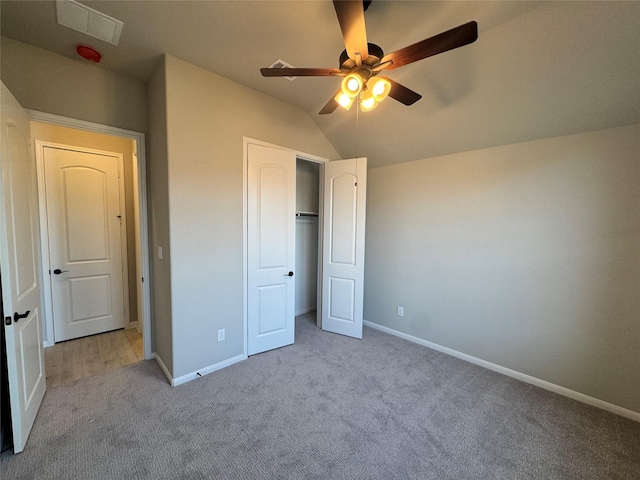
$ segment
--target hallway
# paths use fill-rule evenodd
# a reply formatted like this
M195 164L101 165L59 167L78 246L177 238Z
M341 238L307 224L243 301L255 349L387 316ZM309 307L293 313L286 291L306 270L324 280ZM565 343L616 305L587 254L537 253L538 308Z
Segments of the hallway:
M121 329L59 343L45 349L45 367L47 378L47 388L106 372L143 360L143 336L135 329Z

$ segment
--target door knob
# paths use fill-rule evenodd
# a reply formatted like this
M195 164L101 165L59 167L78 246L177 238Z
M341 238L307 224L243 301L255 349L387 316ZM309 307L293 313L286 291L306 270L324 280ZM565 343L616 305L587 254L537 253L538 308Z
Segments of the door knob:
M293 271L289 271L287 275L286 273L285 276L292 277L294 275Z
M30 310L27 310L26 312L22 314L18 314L17 312L14 312L14 323L16 323L21 319L28 317Z
M53 272L54 274L58 275L62 273L68 272L68 270L55 269Z

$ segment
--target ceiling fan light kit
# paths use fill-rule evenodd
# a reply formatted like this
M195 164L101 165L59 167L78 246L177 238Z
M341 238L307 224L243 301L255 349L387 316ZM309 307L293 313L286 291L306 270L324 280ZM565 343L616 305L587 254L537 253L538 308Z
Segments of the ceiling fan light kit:
M337 103L344 108L344 109L349 110L353 104L355 99L355 96L350 96L346 94L341 90L334 98Z
M347 110L349 110L354 102L355 98L360 94L360 106L362 111L369 111L376 107L378 103L385 99L391 90L391 84L387 79L380 77L373 77L368 80L364 80L359 73L359 70L346 76L343 80L341 86L341 90L334 99L341 106Z
M387 79L380 77L373 77L368 83L368 88L371 92L376 101L380 102L387 97L391 89L391 83Z
M472 21L386 55L379 46L367 42L364 14L365 8L362 0L334 0L333 3L346 47L340 56L340 68L261 68L261 74L266 77L307 76L344 76L340 89L321 110L320 114L331 114L339 105L348 110L354 102L356 97L360 95L360 106L362 111L371 111L388 95L408 107L420 99L421 95L388 78L376 76L383 70L390 70L475 42L478 37L477 23Z
M362 90L360 103L361 109L364 112L370 111L377 107L378 101L374 97L370 90Z
M355 97L359 94L362 89L363 85L363 79L356 73L351 73L344 78L342 82L342 92L346 95L350 97Z

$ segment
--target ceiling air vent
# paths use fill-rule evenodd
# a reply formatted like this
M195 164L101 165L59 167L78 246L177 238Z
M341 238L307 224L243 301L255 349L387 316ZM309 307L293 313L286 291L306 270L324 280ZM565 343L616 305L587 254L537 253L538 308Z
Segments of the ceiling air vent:
M95 10L73 0L56 0L57 20L58 24L62 25L114 45L118 44L120 36L123 26L123 22L115 19Z
M284 61L280 59L278 59L268 67L271 68L294 68L293 66ZM292 81L294 80L298 77L284 76L286 77L282 77Z

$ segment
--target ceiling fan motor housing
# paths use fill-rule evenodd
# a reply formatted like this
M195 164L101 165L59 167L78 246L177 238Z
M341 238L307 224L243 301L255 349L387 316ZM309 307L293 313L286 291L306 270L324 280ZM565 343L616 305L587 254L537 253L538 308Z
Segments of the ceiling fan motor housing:
M379 65L384 55L383 50L377 45L368 42L368 57L362 61L362 65L358 68L356 61L348 57L346 48L340 55L340 70L346 74L353 73L358 73L365 81L380 72L372 70Z

